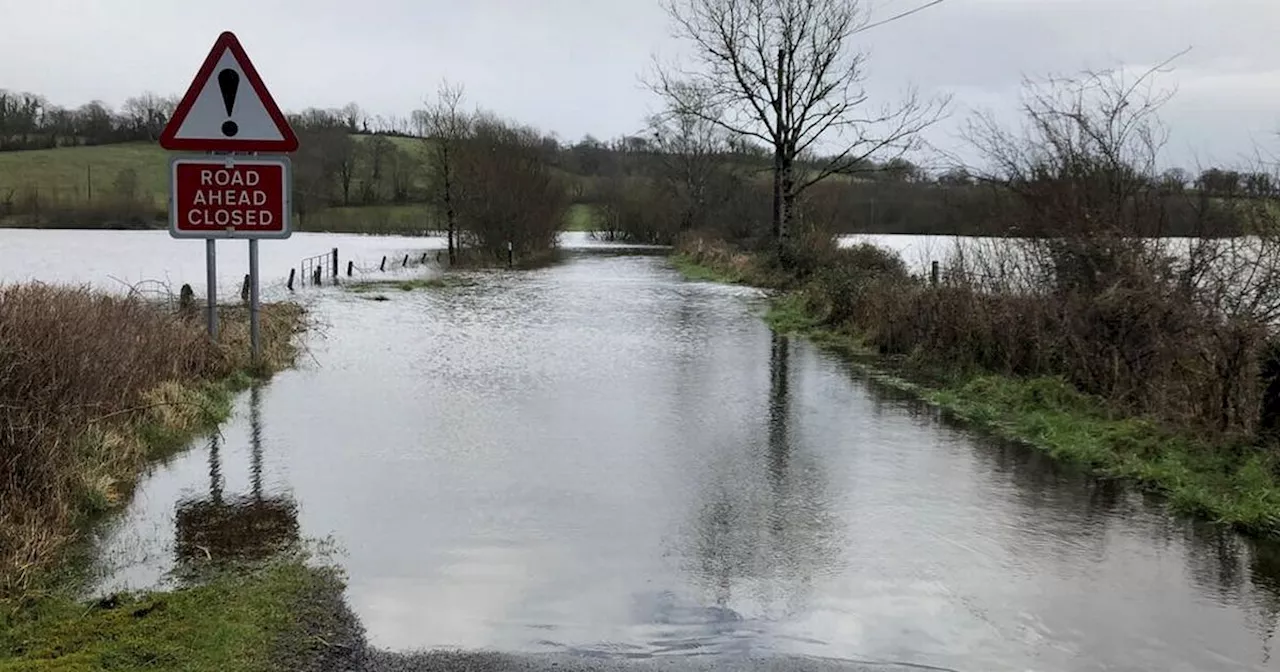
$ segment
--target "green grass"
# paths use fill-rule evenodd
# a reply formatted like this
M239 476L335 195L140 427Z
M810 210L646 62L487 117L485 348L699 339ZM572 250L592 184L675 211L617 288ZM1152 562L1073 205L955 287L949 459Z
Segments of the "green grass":
M169 184L167 168L170 154L154 143L136 142L107 145L7 152L0 152L0 201L5 200L11 189L16 203L27 193L37 194L45 208L110 204L115 197L113 184L120 171L131 168L137 173L140 196L146 213L167 203ZM328 207L294 218L295 230L352 233L418 235L435 226L430 210L423 202L412 204ZM592 205L574 204L566 215L565 228L572 231L593 230ZM391 144L419 158L425 146L422 139L387 136ZM3 223L7 226L44 226L47 222L26 217L15 217ZM426 176L425 172L413 183L419 191L426 190ZM370 136L355 135L356 142L366 142ZM357 178L351 190L358 193L360 185ZM156 228L165 226L165 221L155 221Z
M430 208L421 204L334 207L327 208L295 218L296 231L310 231L394 235L420 235L434 227Z
M94 201L113 196L113 183L117 175L127 168L136 172L142 197L158 204L167 203L169 154L155 143L127 143L101 146L6 152L0 152L0 198L13 188L17 195L30 188L38 189L41 198L60 202L83 203L88 201L91 188Z
M567 231L582 232L595 231L594 209L592 205L577 203L570 206L566 213L563 230Z
M317 592L334 590L336 579L329 570L312 569L299 561L278 561L256 568L222 572L204 584L172 591L115 596L89 605L63 595L46 596L15 610L13 605L0 604L0 672L35 671L77 672L95 670L168 670L196 672L254 672L274 669L278 659L297 657L317 642L299 617L300 610Z
M727 284L738 284L746 282L746 276L740 272L726 266L722 267L700 263L688 255L679 253L671 255L670 259L671 265L688 280L716 282Z

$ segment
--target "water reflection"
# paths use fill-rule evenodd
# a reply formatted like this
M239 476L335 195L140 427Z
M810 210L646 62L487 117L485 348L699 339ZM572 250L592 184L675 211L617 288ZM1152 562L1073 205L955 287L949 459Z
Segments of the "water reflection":
M764 426L745 432L747 445L725 443L717 453L700 486L686 568L702 592L702 600L726 617L737 617L739 611L765 622L787 618L808 608L815 578L835 572L839 559L840 522L830 510L831 500L823 478L824 470L809 447L797 444L789 429L792 415L790 392L790 342L786 336L771 334L769 348L769 386L762 405ZM763 442L751 438L763 436Z
M249 411L251 454L251 494L224 496L219 445L221 436L215 434L209 441L209 498L183 498L176 506L176 543L174 548L179 574L195 569L205 563L232 560L261 560L296 543L299 538L297 503L287 495L264 495L262 481L262 464L263 450L260 388L254 385L249 392Z

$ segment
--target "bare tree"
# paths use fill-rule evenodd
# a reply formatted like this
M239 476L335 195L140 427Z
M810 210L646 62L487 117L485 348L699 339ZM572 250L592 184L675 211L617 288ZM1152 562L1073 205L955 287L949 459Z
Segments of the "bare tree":
M366 112L362 110L358 104L354 102L350 102L340 110L341 116L349 131L352 133L368 132L368 117Z
M738 135L764 142L773 153L773 191L772 236L778 245L786 241L796 202L807 188L834 174L859 170L873 154L897 156L919 145L919 133L943 117L949 99L922 100L913 89L897 105L873 106L864 88L866 54L854 47L858 33L942 2L937 0L885 20L873 22L858 0L664 0L679 36L694 45L691 67L658 67L653 87L674 110L698 116ZM797 176L795 168L798 157L826 153L814 169ZM689 97L692 92L709 95L722 116L707 114Z
M131 127L132 132L138 137L154 141L159 136L177 104L177 100L172 97L163 97L148 91L138 96L126 99L122 109L123 118Z
M730 150L732 135L719 124L710 120L722 116L708 92L693 90L690 84L674 84L682 89L681 94L687 109L676 109L651 117L649 123L654 148L662 177L670 183L686 202L680 228L685 229L704 227L710 206L711 184L718 171L724 168L724 155Z
M342 206L349 206L351 202L351 187L357 171L357 163L358 155L355 140L348 134L344 133L340 135L334 134L331 150L342 192Z
M432 202L443 216L446 224L448 257L451 265L457 262L457 192L456 167L458 150L469 134L473 123L473 116L463 110L464 88L459 84L452 84L446 80L440 83L435 100L424 109L413 113L420 134L427 139L424 159L431 178Z
M358 143L360 159L363 164L363 178L360 190L360 197L363 204L374 204L381 200L384 192L383 185L388 157L396 151L394 143L384 136L374 135L365 138Z

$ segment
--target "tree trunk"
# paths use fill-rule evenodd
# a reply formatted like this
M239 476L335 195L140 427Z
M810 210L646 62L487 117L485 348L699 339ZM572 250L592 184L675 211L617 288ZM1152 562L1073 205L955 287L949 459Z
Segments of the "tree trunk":
M781 148L775 149L773 172L773 204L771 234L772 240L775 245L781 244L783 225L783 211L784 207L783 198L783 157Z
M456 229L456 216L452 196L452 158L448 139L441 138L438 152L439 170L443 180L443 188L441 196L445 210L447 237L447 253L449 265L454 266L457 260Z
M451 267L456 264L456 247L455 242L456 220L456 215L453 205L451 191L451 181L448 170L446 170L444 180L444 199L446 214L448 259Z
M785 245L789 237L794 211L794 207L797 196L795 186L793 153L784 153L781 160L780 191L781 195L780 204L778 239L780 244Z

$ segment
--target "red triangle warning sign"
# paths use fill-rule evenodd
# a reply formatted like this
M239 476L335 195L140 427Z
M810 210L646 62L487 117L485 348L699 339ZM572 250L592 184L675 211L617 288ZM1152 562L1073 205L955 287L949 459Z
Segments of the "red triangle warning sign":
M235 35L230 32L222 32L161 135L159 142L164 149L175 150L233 152L293 152L299 147L297 137L268 91Z

